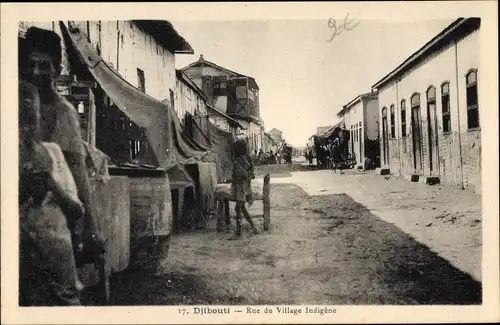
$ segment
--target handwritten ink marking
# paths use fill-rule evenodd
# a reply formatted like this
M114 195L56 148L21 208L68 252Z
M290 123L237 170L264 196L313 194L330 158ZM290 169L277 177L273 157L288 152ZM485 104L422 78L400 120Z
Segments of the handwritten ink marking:
M344 31L349 31L353 29L359 25L362 22L358 21L353 25L352 24L356 19L357 15L349 21L349 14L350 16L349 12L344 19L343 24L337 27L337 23L335 19L331 18L328 19L328 27L333 30L332 34L328 42L330 42Z

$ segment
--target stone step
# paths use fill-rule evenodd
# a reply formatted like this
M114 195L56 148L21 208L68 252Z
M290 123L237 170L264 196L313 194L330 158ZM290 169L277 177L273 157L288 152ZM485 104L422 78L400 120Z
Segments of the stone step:
M425 184L429 185L433 185L440 184L440 178L436 176L422 176L421 178L420 176L419 182Z
M419 182L420 176L421 175L415 174L406 174L405 173L404 178L407 180L411 182Z
M376 168L376 173L379 175L389 175L390 173L390 169L387 167Z

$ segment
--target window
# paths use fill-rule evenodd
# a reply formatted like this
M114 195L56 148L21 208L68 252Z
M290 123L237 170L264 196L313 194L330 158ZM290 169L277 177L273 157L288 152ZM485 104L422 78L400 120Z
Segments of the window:
M144 71L138 68L137 69L137 75L138 83L138 87L142 92L146 92L145 85L145 78Z
M401 135L404 139L407 135L406 118L406 102L407 101L403 100L401 102Z
M466 76L466 86L467 88L466 92L467 110L467 117L468 129L474 129L479 127L479 117L478 102L477 79L477 70L471 70Z
M177 96L176 94L174 98L174 93L172 89L169 89L170 104L172 108L176 108L175 105L175 97L177 97Z
M394 105L391 105L390 108L390 129L391 127L390 136L391 138L395 138L395 118Z
M129 147L130 157L131 159L135 159L138 155L141 150L141 141L135 140L129 140Z
M451 126L450 105L449 84L450 83L446 82L442 84L441 89L441 97L442 117L443 133L451 132Z
M412 95L411 100L411 107L418 107L420 104L420 94L416 93L417 94Z

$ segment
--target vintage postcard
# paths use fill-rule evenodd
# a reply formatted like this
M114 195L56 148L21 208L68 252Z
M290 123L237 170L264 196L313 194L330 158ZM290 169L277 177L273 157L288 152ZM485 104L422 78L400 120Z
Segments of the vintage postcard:
M2 3L1 35L2 279L2 324L152 324L493 322L499 320L498 120L498 5L496 1L412 2L171 3Z

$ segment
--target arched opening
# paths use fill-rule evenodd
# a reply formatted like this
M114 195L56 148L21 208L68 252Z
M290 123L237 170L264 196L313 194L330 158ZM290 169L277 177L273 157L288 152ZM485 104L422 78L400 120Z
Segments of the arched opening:
M478 94L477 83L477 70L470 70L466 76L466 86L467 116L468 129L475 129L480 127L479 121Z
M428 157L429 169L431 175L438 173L439 167L438 159L439 155L438 148L437 116L436 107L436 88L430 85L426 92L427 106L426 104L427 118L427 125Z
M421 128L420 105L420 93L414 93L411 97L410 104L411 102L411 130L413 150L413 158L414 168L415 172L420 173L422 170L422 143L421 134L422 136Z
M387 108L383 106L382 113L382 131L383 159L384 165L388 165L389 163L389 152L388 131L387 110Z

